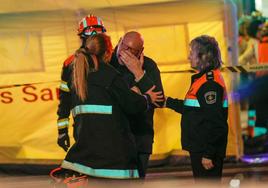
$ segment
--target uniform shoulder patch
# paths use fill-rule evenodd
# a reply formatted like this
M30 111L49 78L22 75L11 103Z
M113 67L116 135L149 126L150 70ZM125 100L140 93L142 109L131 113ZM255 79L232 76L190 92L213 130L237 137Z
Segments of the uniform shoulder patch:
M210 91L208 92L207 92L204 94L205 100L207 104L212 104L216 103L216 92L214 91Z

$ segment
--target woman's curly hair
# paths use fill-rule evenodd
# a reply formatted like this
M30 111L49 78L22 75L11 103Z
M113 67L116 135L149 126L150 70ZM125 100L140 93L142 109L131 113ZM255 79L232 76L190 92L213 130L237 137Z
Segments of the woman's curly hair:
M202 35L198 37L197 37L190 42L191 49L198 53L198 57L197 68L202 71L209 67L213 69L217 69L221 67L222 63L221 54L218 43L215 39L216 38L206 35Z

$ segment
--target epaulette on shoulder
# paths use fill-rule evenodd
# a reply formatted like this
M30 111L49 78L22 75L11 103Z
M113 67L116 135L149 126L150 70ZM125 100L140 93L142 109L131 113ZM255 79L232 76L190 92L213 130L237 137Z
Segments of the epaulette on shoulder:
M206 79L209 80L214 80L214 75L213 71L210 71L206 73Z
M65 67L72 63L74 59L74 54L73 54L67 58L64 62L64 65Z

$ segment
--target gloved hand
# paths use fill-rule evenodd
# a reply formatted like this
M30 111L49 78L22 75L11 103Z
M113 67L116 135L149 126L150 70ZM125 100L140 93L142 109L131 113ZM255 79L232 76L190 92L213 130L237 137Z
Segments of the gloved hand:
M70 139L68 133L68 128L63 128L65 129L59 129L58 135L58 139L57 141L58 145L62 148L67 152L67 151L70 146Z

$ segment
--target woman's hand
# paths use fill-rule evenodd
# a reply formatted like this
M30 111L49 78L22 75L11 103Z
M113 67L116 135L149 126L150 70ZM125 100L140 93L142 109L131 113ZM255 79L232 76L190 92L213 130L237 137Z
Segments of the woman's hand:
M210 159L203 157L202 160L202 164L205 169L208 170L212 169L214 166L211 159Z

